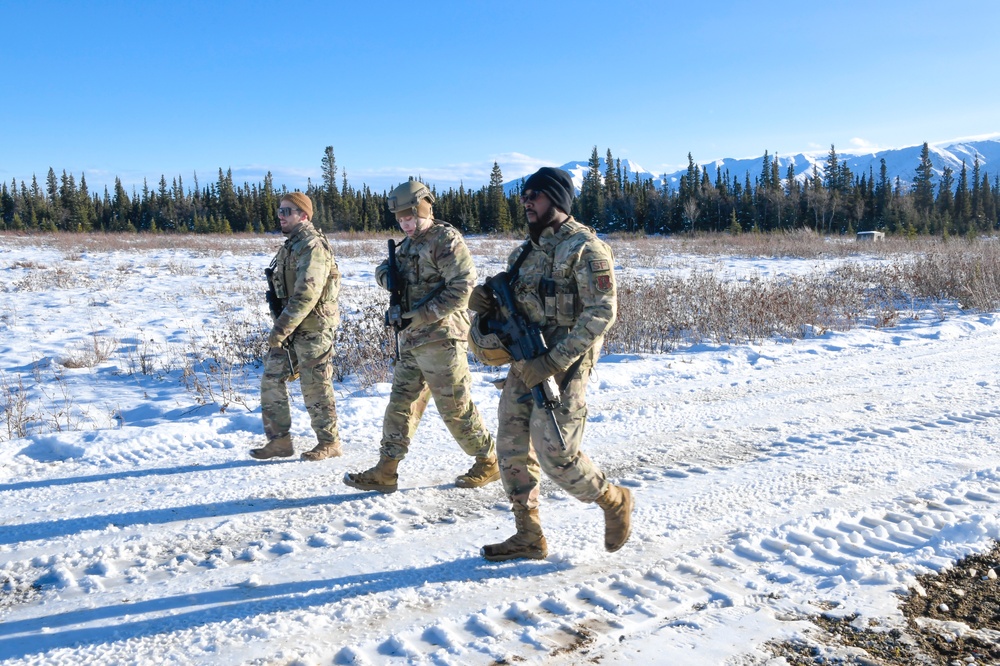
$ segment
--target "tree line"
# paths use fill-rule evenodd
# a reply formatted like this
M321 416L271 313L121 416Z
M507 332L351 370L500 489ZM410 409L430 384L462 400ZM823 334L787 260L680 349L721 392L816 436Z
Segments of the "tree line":
M605 233L665 234L694 231L763 232L808 228L824 234L876 230L893 234L974 235L994 232L1000 225L1000 177L985 172L977 157L971 166L964 163L958 175L947 166L939 178L932 168L928 144L924 143L911 185L889 177L884 159L878 172L854 174L832 145L821 174L816 166L809 174L797 174L793 163L781 174L778 158L765 153L758 176L732 174L718 167L713 175L688 154L688 167L675 188L664 176L658 186L652 177L628 173L608 148L602 172L597 146L593 148L579 196L574 201L572 213L581 221ZM235 185L231 172L220 169L216 180L202 186L195 175L192 186L186 188L181 176L127 192L117 177L112 191L90 192L83 173L78 181L64 170L60 177L50 167L43 186L35 179L0 183L0 226L7 230L60 231L231 233L278 230L276 207L287 188L276 188L269 172L262 183ZM367 232L397 228L387 205L387 192L373 192L366 184L357 189L349 185L346 170L338 170L332 145L327 147L321 161L321 182L308 181L306 193L314 203L314 222L325 231ZM505 194L500 167L494 162L489 184L477 189L435 190L434 216L451 222L465 233L523 232L527 223L519 200L520 186Z
M714 175L688 155L688 167L675 188L664 181L657 189L651 180L622 173L620 160L614 160L608 149L603 174L595 145L574 214L585 223L605 232L670 233L689 231L769 232L808 228L824 234L879 230L892 234L973 235L992 232L1000 226L1000 178L985 171L976 156L971 168L963 162L959 175L947 166L936 184L928 143L923 143L913 182L907 186L898 177L890 178L884 158L877 172L854 174L832 145L822 172L815 165L811 173L797 174L791 163L782 175L778 158L764 153L759 174L752 178L749 172L737 176L717 166Z

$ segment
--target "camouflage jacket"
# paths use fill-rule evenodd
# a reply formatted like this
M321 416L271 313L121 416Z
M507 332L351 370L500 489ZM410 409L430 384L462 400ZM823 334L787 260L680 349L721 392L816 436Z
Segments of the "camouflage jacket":
M449 339L466 341L470 325L467 309L468 299L477 278L471 255L460 232L445 221L436 220L424 233L407 238L396 249L396 259L404 286L402 307L404 312L418 309L428 323L420 325L411 324L400 331L399 340L401 350L411 349L427 343ZM388 259L376 268L376 279L383 288L387 288Z
M339 326L339 312L337 300L340 288L340 274L330 244L323 234L307 221L290 235L275 256L274 287L283 307L281 314L274 322L274 327L282 342L298 330L314 332Z
M537 243L527 240L510 255L508 262L509 269L525 248L530 248L512 287L518 308L523 315L541 327L549 349L549 358L561 369L566 370L579 358L585 355L584 364L589 368L595 363L605 334L615 321L617 312L617 293L614 275L614 258L611 248L597 237L593 230L570 217L556 232L551 226L543 231Z

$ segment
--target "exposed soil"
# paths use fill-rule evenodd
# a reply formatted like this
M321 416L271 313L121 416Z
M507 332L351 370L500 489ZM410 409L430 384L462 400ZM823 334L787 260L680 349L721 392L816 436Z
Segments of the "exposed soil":
M919 577L909 595L901 599L901 609L907 620L906 630L876 626L859 628L856 616L840 617L821 615L809 618L816 626L811 641L776 643L769 646L774 654L783 657L792 666L823 664L860 664L870 666L912 666L920 664L935 666L966 666L972 664L1000 665L1000 544L995 544L991 551L967 557L947 570Z

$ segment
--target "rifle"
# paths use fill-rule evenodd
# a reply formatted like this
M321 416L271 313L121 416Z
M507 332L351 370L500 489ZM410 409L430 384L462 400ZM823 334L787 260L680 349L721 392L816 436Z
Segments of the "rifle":
M266 294L267 303L273 319L277 319L280 315L283 309L280 298L277 295L273 279L276 266L277 257L275 257L270 264L264 271L267 281L268 288Z
M269 266L264 271L267 281L268 288L266 294L266 298L268 306L274 320L280 317L283 307L281 301L276 292L273 279L274 273L277 266L277 257L275 257ZM291 378L296 375L290 352L286 342L282 346L285 351Z
M525 361L547 354L548 348L540 328L525 318L517 311L512 290L507 273L502 273L488 279L484 285L493 293L502 321L491 319L486 322L489 331L497 334L507 347L515 361ZM546 410L550 415L561 444L565 448L566 444L554 411L561 403L561 393L554 377L549 377L531 389L530 395L526 395L518 401L523 402L533 398L536 406Z
M389 307L385 314L385 326L393 328L395 343L395 354L394 359L398 360L400 356L399 339L399 332L407 326L410 320L402 319L403 286L396 259L396 244L394 239L388 239L388 261L387 286L390 293Z

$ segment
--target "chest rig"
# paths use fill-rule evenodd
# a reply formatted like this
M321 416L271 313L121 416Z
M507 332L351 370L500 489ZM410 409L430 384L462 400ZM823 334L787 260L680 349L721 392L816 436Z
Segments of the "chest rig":
M575 275L573 271L572 257L564 256L560 252L561 243L554 246L552 256L547 251L535 249L529 241L524 246L521 254L510 270L518 274L513 285L515 297L524 314L534 323L546 328L557 327L570 327L575 323L581 312Z

